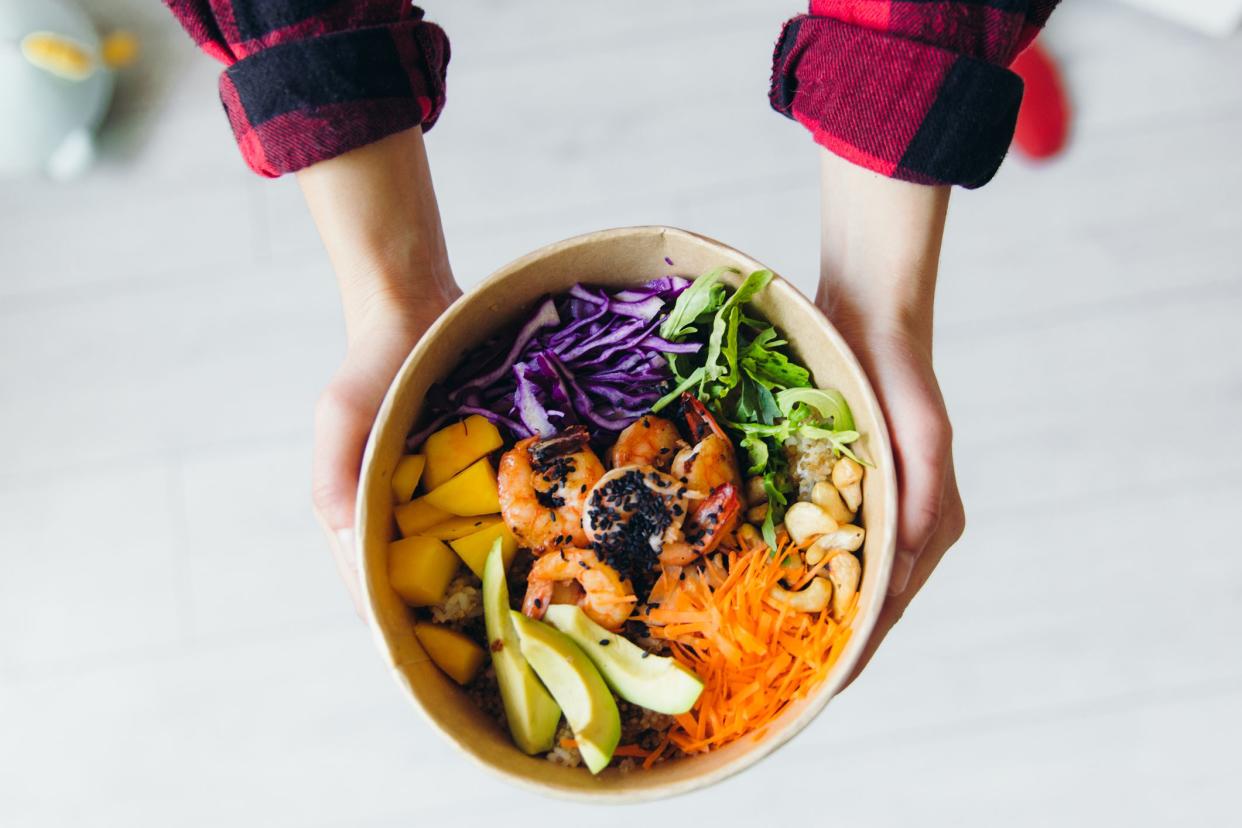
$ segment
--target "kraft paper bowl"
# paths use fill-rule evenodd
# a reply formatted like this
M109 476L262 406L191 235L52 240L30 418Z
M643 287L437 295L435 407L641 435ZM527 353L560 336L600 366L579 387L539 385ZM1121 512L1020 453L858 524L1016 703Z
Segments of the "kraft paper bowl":
M618 287L638 284L669 272L693 277L719 265L731 265L746 274L764 266L726 245L686 231L664 227L637 227L600 231L548 245L501 268L447 310L406 359L383 402L365 452L357 508L358 551L367 613L379 647L401 688L437 731L476 763L520 786L555 796L599 802L633 802L670 796L709 786L756 763L797 734L815 718L851 674L880 611L894 555L897 492L889 437L879 405L858 362L837 330L795 287L777 277L754 303L785 336L818 385L838 388L849 402L862 437L860 451L877 466L864 476L863 521L868 532L863 550L864 573L852 637L823 684L794 705L758 739L748 737L717 751L624 774L612 768L594 778L583 768L568 768L519 752L504 729L472 704L463 691L432 664L414 636L410 613L390 587L387 577L387 547L394 534L389 478L410 431L419 418L427 389L450 372L465 352L495 332L524 318L541 295L564 291L577 281Z

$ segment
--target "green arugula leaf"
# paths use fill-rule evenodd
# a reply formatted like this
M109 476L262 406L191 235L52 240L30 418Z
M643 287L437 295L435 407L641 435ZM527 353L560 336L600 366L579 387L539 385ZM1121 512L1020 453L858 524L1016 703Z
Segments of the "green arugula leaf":
M740 360L743 370L757 381L765 385L769 390L796 387L806 387L810 385L810 374L806 369L793 363L786 355L774 349L786 344L785 340L778 339L774 328L768 327L753 339L744 351Z
M654 404L651 409L652 413L657 413L672 402L679 398L681 394L700 382L703 375L704 369L701 367L696 369L689 375L671 391Z
M744 422L755 421L762 421L761 414L761 403L758 396L758 384L747 376L743 376L739 388L739 392L733 404L732 418Z
M756 395L759 401L759 408L758 419L763 425L774 425L781 416L781 412L771 391L763 385L755 383Z
M764 487L768 500L768 506L761 531L765 541L774 554L777 547L777 541L775 531L775 525L782 521L786 510L785 507L788 501L778 479L783 473L771 469L764 476Z
M740 306L748 301L768 284L775 275L769 270L758 270L748 275L734 292L724 303L716 313L709 338L705 364L707 380L718 380L726 376L731 377L726 382L726 387L730 388L737 384L736 369L738 357L736 347L736 333ZM731 343L731 353L726 353L725 358L734 370L729 375L719 363L726 337L731 329L734 333Z
M745 435L740 442L741 446L747 453L750 463L746 474L752 475L764 473L769 460L769 448L767 443L762 437L755 435Z
M661 325L659 332L663 338L668 339L684 336L695 331L692 326L698 318L719 308L724 301L725 287L719 284L720 277L726 272L740 273L733 267L719 267L704 274L695 279L688 288L679 295L668 316Z

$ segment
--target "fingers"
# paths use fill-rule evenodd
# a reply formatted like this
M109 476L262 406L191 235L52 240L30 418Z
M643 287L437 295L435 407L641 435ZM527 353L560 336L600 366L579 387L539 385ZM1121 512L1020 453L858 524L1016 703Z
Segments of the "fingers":
M941 519L923 551L918 557L908 579L908 587L900 594L889 594L886 598L875 627L867 642L865 649L846 686L854 681L867 665L891 629L900 621L913 598L927 581L948 550L963 534L965 526L965 516L950 458Z
M315 511L328 534L336 566L357 611L362 615L361 587L354 541L354 510L361 460L369 432L382 397L382 389L377 393L368 383L359 381L347 360L346 365L322 394L315 408L315 436L312 473L312 498Z
M333 534L353 527L355 498L362 454L379 403L369 389L362 388L345 368L325 390L315 407L314 445L312 475L312 497L315 509L328 530Z
M885 355L876 359L874 376L892 435L899 485L897 552L889 587L890 594L900 594L906 590L919 558L940 526L946 502L946 483L950 472L951 428L929 358L913 350L904 353Z

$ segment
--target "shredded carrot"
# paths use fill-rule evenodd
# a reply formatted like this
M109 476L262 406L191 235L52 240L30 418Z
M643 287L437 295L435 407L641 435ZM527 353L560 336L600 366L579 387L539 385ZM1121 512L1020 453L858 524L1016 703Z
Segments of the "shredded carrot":
M627 744L625 745L619 745L614 751L612 755L622 757L650 758L649 753L640 746L636 744ZM559 743L562 748L569 749L574 749L578 747L577 739L571 738L562 738ZM663 750L664 745L661 745L657 753Z
M707 560L701 568L689 567L674 574L664 571L644 619L652 635L669 641L674 658L704 679L705 688L691 711L678 715L665 739L686 753L705 752L764 730L794 702L804 697L826 677L848 640L858 598L853 600L842 618L834 620L827 609L817 614L794 612L770 604L763 599L780 579L796 577L796 589L806 585L825 568L827 560L796 573L781 564L796 548L784 532L778 538L777 554L770 554L766 546L739 541L739 548L726 550ZM663 745L647 755L643 765L649 767L667 747Z
M647 758L648 752L636 744L629 744L627 745L619 745L614 751L613 756Z

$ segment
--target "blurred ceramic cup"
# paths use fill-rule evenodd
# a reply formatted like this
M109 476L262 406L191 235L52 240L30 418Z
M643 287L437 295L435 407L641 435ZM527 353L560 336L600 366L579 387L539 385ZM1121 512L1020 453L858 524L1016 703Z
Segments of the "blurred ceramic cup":
M864 477L863 522L868 531L863 549L864 571L852 636L823 683L788 709L758 738L747 737L717 750L625 774L611 768L594 777L583 768L569 768L521 752L512 744L508 732L472 703L465 692L431 662L414 635L412 615L388 583L387 546L395 537L389 481L408 434L419 419L427 390L453 369L464 353L498 331L521 320L542 295L564 291L577 282L619 287L634 286L669 271L691 277L725 264L747 273L764 267L747 256L714 240L673 228L654 226L599 231L549 245L506 265L450 307L413 350L398 373L379 412L364 456L357 508L358 547L366 613L380 649L405 694L441 734L475 762L521 786L560 797L623 802L655 799L703 788L751 766L789 740L818 715L851 674L880 611L894 555L897 489L888 432L872 389L845 341L819 310L789 283L778 277L752 302L785 336L818 385L840 389L850 404L862 438L857 447L877 465Z

